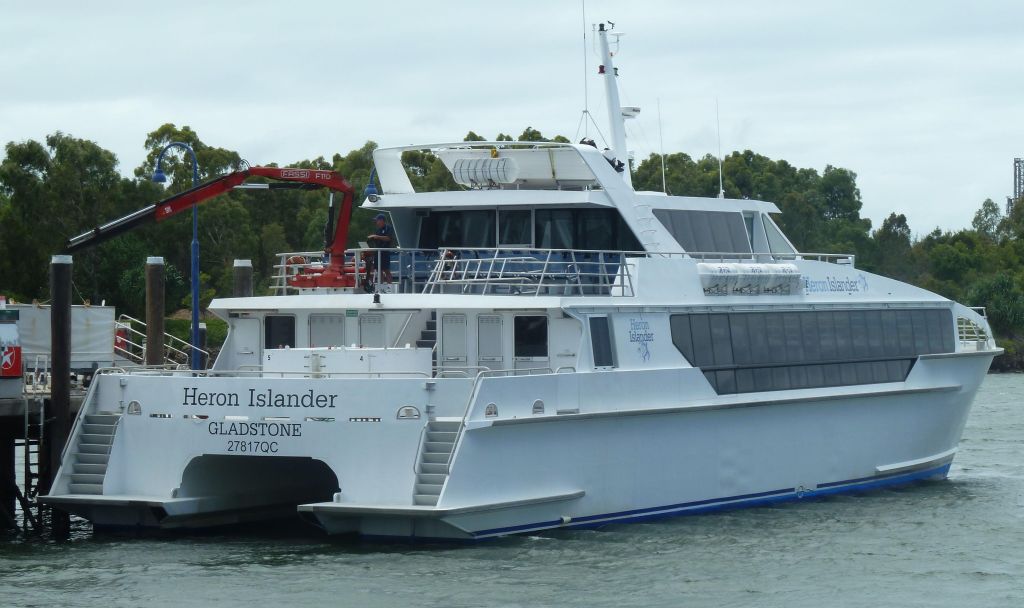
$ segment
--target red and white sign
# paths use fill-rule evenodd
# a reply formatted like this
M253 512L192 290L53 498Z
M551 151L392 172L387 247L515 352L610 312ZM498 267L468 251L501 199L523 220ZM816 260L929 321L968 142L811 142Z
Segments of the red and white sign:
M0 323L0 377L12 377L21 378L23 374L21 356L21 348L17 325L13 323Z
M21 356L21 346L5 346L0 348L0 377L15 377L19 378L23 376Z

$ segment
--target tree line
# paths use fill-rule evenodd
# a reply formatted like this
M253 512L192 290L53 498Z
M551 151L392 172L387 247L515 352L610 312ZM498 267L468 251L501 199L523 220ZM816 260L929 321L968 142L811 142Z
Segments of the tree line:
M970 226L953 232L935 229L916 238L903 214L894 211L877 226L861 215L862 201L853 170L826 165L823 170L801 168L748 151L730 153L721 163L722 182L727 198L748 198L775 202L782 212L777 221L800 252L853 253L860 268L906 281L969 305L985 306L993 329L1008 353L994 364L999 369L1024 369L1024 205L1010 205L1006 212L989 198L981 203ZM127 178L118 171L116 155L93 142L57 132L40 141L8 142L0 168L0 292L17 301L47 300L49 256L62 250L66 239L191 186L191 162L173 150L163 157L168 189L150 180L159 152L173 140L188 143L196 153L202 181L242 167L245 162L238 152L205 144L189 126L162 125L145 137L146 159ZM233 259L252 258L258 291L268 290L279 252L321 250L327 214L326 195L321 191L285 190L237 190L198 208L203 305L216 296L230 294ZM168 311L189 306L188 267L192 225L188 213L128 233L75 255L75 298L96 303L104 300L131 314L140 315L144 307L144 258L155 254L166 258ZM665 156L665 184L669 194L716 197L719 190L719 163L716 157L676 153ZM338 171L356 188L357 200L372 176L374 141L352 151L280 165ZM418 192L458 188L443 163L427 152L411 151L402 159ZM653 154L635 164L633 183L637 190L662 190L662 158ZM349 235L350 247L372 231L372 213L356 209ZM569 141L563 136L548 138L529 126L517 137L499 133L495 141ZM471 130L464 140L485 140Z

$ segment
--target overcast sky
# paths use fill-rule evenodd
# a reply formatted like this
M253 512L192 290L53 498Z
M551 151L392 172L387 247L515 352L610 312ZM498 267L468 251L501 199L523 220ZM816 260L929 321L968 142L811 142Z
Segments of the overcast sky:
M166 122L191 126L205 143L234 150L253 163L286 162L349 151L372 139L383 146L459 140L471 129L490 138L501 132L517 135L528 125L547 135L578 136L585 81L589 81L589 106L607 136L602 85L593 74L598 59L588 37L586 56L590 72L585 79L583 31L597 21L612 20L624 35L618 61L623 104L642 106L641 118L629 124L629 146L641 158L659 150L658 100L665 152L717 153L715 103L720 106L722 150L749 150L821 171L827 163L856 171L867 217L877 226L892 211L905 213L915 234L966 227L985 197L1003 204L1012 187L1012 159L1024 155L1024 3L1011 0L853 1L586 1L586 27L579 0L304 2L222 2L122 3L108 2L17 2L4 8L0 22L0 143L44 138L57 130L95 142L116 154L126 175L144 160L144 135Z

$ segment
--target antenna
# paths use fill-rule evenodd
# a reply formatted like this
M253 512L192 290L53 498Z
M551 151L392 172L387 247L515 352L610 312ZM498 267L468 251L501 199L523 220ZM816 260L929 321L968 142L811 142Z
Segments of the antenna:
M583 73L584 110L583 111L584 115L589 115L589 101L588 80L589 72L587 52L587 39L586 32L587 26L585 6L585 0L581 0L581 9L583 37L582 47L584 68ZM584 136L586 137L589 132L589 123L584 124Z
M716 96L716 120L718 144L719 183L719 191L718 198L723 199L725 198L725 193L723 183L723 164L721 146L721 142L720 119L718 98Z
M662 125L660 105L660 97L657 100L658 121L659 139L663 188L663 192L667 195L666 171L665 158L663 140Z

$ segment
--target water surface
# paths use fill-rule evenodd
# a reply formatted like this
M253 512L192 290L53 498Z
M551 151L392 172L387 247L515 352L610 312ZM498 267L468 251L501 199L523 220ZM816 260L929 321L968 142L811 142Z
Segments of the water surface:
M86 523L77 521L72 543L0 542L0 606L224 606L586 606L987 606L1024 607L1024 424L1019 406L1024 390L1024 375L993 375L984 380L948 481L860 495L637 524L620 524L593 531L565 531L472 544L404 545L331 541L291 529L270 534L251 531L158 538L94 537Z

